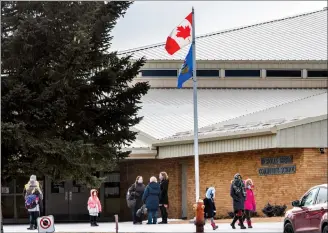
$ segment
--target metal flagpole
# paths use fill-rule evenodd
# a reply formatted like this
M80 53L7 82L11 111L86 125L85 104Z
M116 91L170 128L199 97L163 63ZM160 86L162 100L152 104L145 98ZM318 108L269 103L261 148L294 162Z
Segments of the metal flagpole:
M194 9L192 6L192 47L193 67L193 72L192 70L193 78L193 98L194 118L194 157L195 165L194 163L195 169L195 184L196 202L198 201L200 196L199 191L200 191L199 178L199 161L198 140L198 119L197 98L197 87L196 66L196 59L195 32L195 18Z

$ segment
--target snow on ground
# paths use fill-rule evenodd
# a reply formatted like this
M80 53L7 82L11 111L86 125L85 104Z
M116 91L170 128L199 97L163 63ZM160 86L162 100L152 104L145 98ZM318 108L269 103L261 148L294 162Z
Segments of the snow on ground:
M162 225L148 225L144 224L140 225L134 225L130 222L123 222L119 223L119 233L138 232L142 233L159 232L195 232L195 226L192 224L175 224L172 220L170 224ZM283 222L271 222L269 223L254 223L252 229L241 230L237 225L235 230L232 229L229 223L224 223L218 224L219 228L215 231L213 231L210 225L206 224L204 228L205 232L242 232L246 233L251 232L263 232L261 233L272 232L279 233L283 232ZM99 227L92 227L86 223L73 223L69 224L55 224L55 228L56 232L76 233L81 232L87 233L90 232L95 233L100 232L105 233L110 233L115 232L115 223L99 223ZM23 233L27 232L32 233L36 233L38 230L32 231L27 230L28 225L4 225L4 233Z

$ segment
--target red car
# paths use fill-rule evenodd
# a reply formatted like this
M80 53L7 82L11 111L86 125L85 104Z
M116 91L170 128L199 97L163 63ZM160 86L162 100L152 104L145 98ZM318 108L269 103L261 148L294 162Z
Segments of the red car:
M284 233L328 233L328 222L327 218L328 214L327 207L328 204L327 199L327 184L323 184L315 186L308 190L302 198L298 200L292 202L293 209L286 212L284 222Z

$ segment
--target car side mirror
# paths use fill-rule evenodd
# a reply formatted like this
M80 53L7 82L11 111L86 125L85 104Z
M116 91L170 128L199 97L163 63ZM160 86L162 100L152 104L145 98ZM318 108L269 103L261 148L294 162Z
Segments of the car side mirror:
M299 200L295 200L297 201L293 201L292 204L293 207L301 207L301 204Z

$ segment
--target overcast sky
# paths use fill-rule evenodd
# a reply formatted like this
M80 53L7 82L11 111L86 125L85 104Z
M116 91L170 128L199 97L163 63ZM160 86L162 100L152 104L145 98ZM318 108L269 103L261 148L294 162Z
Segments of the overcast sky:
M312 11L320 10L327 6L327 1L136 1L128 10L125 16L119 20L112 33L114 37L112 41L112 50L124 50L157 43L165 42L172 29L180 23L191 11L191 7L194 6L195 12L195 19L196 35L204 34L231 28L282 18Z

